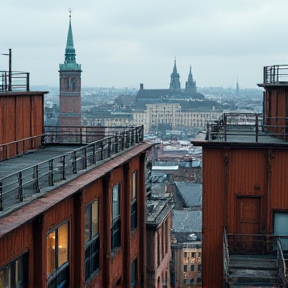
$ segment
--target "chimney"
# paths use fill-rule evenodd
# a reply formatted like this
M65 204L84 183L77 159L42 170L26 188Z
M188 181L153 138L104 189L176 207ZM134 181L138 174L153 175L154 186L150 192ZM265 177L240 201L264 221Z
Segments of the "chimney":
M140 83L140 90L143 90L144 86L143 83Z

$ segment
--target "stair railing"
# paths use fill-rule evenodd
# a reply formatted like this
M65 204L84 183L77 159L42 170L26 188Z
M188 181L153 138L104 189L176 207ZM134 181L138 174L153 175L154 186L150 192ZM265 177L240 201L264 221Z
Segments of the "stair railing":
M224 278L227 284L228 282L229 284L230 273L229 275L230 265L230 261L229 252L228 241L227 237L226 228L224 228L223 237L223 262Z
M278 239L277 242L277 260L279 272L279 275L282 281L283 285L283 287L288 287L288 279L286 263L284 256L282 247L280 239Z

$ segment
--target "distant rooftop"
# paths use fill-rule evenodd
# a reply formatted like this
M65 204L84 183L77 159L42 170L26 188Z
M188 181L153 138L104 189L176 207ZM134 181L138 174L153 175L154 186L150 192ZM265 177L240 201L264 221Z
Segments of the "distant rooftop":
M191 208L191 210L200 209L202 209L202 184L198 183L174 182L177 188L177 191L180 195L184 203L187 208Z
M202 211L192 211L184 209L185 210L173 210L173 227L172 225L173 232L182 232L197 233L201 233L202 231Z
M159 224L163 223L162 222L173 208L173 206L168 199L166 200L147 200L146 203L146 226L148 227L152 227L157 228Z

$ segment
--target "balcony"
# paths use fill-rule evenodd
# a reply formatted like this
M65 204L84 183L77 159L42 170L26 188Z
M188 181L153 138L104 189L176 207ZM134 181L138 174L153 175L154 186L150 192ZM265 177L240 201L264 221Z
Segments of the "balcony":
M259 86L270 85L287 85L288 83L288 65L275 65L271 66L265 66L263 70L263 77L264 81L263 85L259 85Z
M263 120L262 114L248 113L224 113L219 121L212 121L207 123L207 129L206 140L215 142L246 143L284 144L287 145L288 135L288 118L274 117L267 117Z
M129 127L62 127L50 126L45 128L45 134L37 136L41 138L43 148L29 151L16 157L0 162L0 217L16 206L18 207L44 194L60 185L77 177L78 175L96 167L112 159L116 156L129 150L139 143L143 142L143 126ZM13 147L14 150L17 144L17 151L22 151L23 143L20 141L13 142L1 145L3 154ZM35 141L34 136L33 139L27 139L24 141Z
M288 236L262 235L251 234L247 235L239 234L226 234L226 230L224 228L223 241L223 260L224 282L232 287L239 285L242 287L260 286L271 287L288 287L288 272L287 268L288 242Z
M29 91L30 87L29 79L30 75L30 73L26 72L12 71L10 74L9 71L0 71L0 76L1 74L0 81L0 93L3 92L14 92L25 91Z

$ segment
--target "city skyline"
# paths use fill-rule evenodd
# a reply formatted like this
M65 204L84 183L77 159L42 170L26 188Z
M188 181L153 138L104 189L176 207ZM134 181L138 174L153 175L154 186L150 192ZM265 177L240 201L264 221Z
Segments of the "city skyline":
M178 2L159 0L155 3L149 0L136 2L131 0L121 1L111 0L106 2L80 1L50 1L44 5L34 0L27 2L2 0L1 5L1 27L8 27L1 30L0 54L7 53L8 49L12 48L12 70L30 72L31 85L40 85L59 86L58 66L63 63L69 22L69 7L72 11L72 25L77 62L82 66L82 85L98 87L130 87L139 88L139 84L143 83L145 89L168 88L175 57L177 61L177 70L180 75L181 89L185 86L191 64L194 79L199 87L219 86L226 87L236 87L237 78L241 88L256 88L263 78L262 71L263 66L281 64L288 55L288 40L284 37L288 20L285 14L288 8L288 3L283 0L272 1L264 0L237 0L233 1L225 0L217 1L207 0L200 3L195 1L183 0ZM8 60L6 56L0 55L0 70L8 70Z

